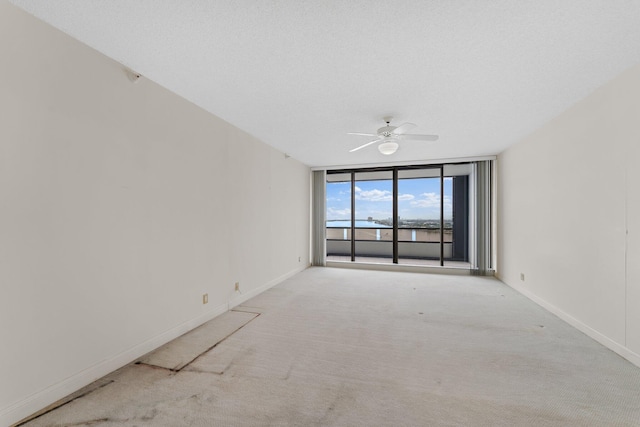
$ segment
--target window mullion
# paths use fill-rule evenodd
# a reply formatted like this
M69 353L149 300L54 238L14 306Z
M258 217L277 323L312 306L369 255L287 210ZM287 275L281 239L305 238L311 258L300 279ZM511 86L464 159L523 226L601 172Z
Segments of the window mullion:
M393 189L392 193L393 213L393 250L393 263L398 265L398 240L399 236L398 227L398 169L394 167L393 172Z

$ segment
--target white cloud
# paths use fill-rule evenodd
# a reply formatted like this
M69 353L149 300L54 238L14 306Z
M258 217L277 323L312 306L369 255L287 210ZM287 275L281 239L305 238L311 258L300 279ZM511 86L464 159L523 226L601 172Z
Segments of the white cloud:
M424 208L439 208L440 204L440 195L436 193L433 192L429 193L424 193L420 195L422 198L409 202L413 206ZM450 196L445 196L444 201L445 209L451 206L451 200Z
M362 191L356 187L356 200L370 201L374 202L385 201L383 202L392 201L392 197L393 193L387 190L381 190L375 189L367 191ZM401 194L398 196L398 200L403 201L413 200L416 197L411 194Z
M339 191L339 193L337 194L342 195L349 196L350 198L351 192L350 190L346 191ZM356 186L355 189L355 191L356 193L361 191L361 189L360 188Z
M348 208L342 209L335 209L331 207L328 207L326 212L327 218L337 219L340 218L350 218L351 212L352 211Z
M392 194L390 191L373 189L368 191L357 191L356 198L357 200L372 201L392 201Z
M409 203L413 206L424 208L439 207L440 203L440 198L439 194L433 193L424 193L419 196L423 197Z

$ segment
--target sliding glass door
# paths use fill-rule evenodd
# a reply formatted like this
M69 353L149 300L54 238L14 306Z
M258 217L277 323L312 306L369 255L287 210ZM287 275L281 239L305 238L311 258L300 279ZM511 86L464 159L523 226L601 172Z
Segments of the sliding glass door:
M326 253L328 261L349 261L415 265L469 267L470 197L469 184L472 168L470 164L450 164L409 167L395 167L327 172L326 201Z
M352 252L351 236L352 229L351 225L352 209L352 173L339 173L337 174L327 174L326 195L326 236L327 242L326 247L328 259L336 261L353 261Z
M355 208L354 247L355 261L368 262L389 263L393 262L393 174L391 170L385 171L361 172L354 173L353 199Z
M443 168L399 170L398 175L398 263L403 264L414 264L422 260L438 260L442 266L444 261L451 258L452 225L452 207L451 203L452 185L452 178L441 176Z

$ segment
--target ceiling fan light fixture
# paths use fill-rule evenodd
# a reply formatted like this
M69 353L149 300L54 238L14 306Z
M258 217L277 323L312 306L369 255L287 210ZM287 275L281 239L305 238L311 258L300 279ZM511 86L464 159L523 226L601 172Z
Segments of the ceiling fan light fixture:
M388 139L382 142L382 143L378 145L378 150L384 155L390 155L396 152L398 148L398 143L392 140Z
M379 152L385 155L391 155L395 153L399 147L399 142L404 140L423 141L429 142L438 140L438 135L414 134L408 134L407 131L417 126L412 123L405 123L398 126L390 126L391 117L384 117L386 126L379 128L376 133L361 133L349 132L348 135L375 137L375 139L349 150L349 152L354 152L370 146L377 143Z

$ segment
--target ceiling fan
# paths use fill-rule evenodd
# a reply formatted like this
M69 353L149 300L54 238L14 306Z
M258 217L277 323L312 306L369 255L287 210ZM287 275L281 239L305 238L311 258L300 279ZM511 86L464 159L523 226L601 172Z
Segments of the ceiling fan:
M439 135L409 134L405 133L416 126L414 123L405 123L399 126L391 126L390 123L393 117L384 117L386 125L378 129L376 134L368 133L347 133L350 135L355 135L376 137L376 139L350 150L350 152L354 152L364 148L373 144L379 142L378 149L383 155L390 155L396 152L399 146L398 142L401 140L428 141L436 141Z

